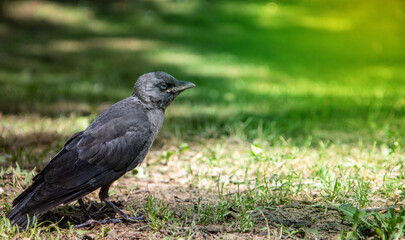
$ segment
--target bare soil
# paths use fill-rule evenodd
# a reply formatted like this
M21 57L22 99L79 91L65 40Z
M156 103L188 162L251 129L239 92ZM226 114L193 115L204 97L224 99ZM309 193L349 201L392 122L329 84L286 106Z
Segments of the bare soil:
M215 224L203 225L193 225L190 220L182 227L175 227L163 228L157 231L149 227L147 218L135 223L110 223L101 225L97 224L91 227L81 228L87 232L81 236L77 236L77 239L99 239L103 228L110 230L100 239L150 239L174 238L191 236L195 239L278 239L282 235L284 239L336 239L342 229L349 230L351 225L342 219L342 214L332 207L328 209L323 206L315 206L309 202L297 201L289 204L277 206L270 206L263 211L250 213L257 225L250 231L243 234L237 226L232 226ZM217 200L217 194L194 189L174 183L165 183L141 180L136 180L132 177L125 177L114 184L119 186L120 192L111 197L114 203L122 209L132 203L134 209L139 210L140 214L147 216L144 207L149 195L153 195L158 199L162 199L174 213L174 217L181 218L187 215L190 208L194 209L199 198L202 204ZM68 228L68 223L79 224L86 220L77 203L55 209L47 214L43 218L58 222L58 226L62 228ZM102 220L119 217L114 211L107 207L103 208L102 204L98 201L96 192L85 198L88 204L92 199L93 201L90 211L94 220ZM292 232L290 237L286 237L285 229ZM130 191L124 186L138 186ZM237 218L237 211L229 216ZM176 237L172 235L177 231Z

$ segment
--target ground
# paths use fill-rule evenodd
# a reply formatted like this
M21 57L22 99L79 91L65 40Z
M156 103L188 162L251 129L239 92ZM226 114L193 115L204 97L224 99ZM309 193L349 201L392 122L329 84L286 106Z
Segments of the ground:
M108 239L159 239L167 237L178 237L198 239L233 239L237 238L256 239L271 239L275 239L279 236L286 236L282 231L287 231L287 235L296 238L300 237L322 239L335 239L343 229L349 230L351 226L350 222L342 220L343 214L331 206L321 205L306 201L297 200L290 203L267 206L260 210L254 210L248 211L254 226L246 229L246 233L240 232L242 226L238 226L239 223L232 221L240 217L239 210L230 208L227 211L226 221L233 224L215 223L209 223L199 224L196 219L199 206L215 205L217 201L221 201L217 193L209 190L195 188L183 174L155 174L147 180L138 179L133 176L126 176L114 183L112 191L115 192L112 201L122 208L132 209L128 213L142 214L146 216L145 220L134 223L112 223L76 230L76 239L99 239L100 237ZM69 229L69 223L78 224L86 221L76 202L50 212L43 217L45 219L57 222L62 231ZM152 197L152 202L159 206L159 200L170 210L170 218L163 222L150 223L151 220L145 207ZM99 202L95 193L88 196L86 200L93 200L95 206L90 209L93 219L102 220L109 218L120 218L113 210L107 208L99 210L102 206ZM231 198L233 194L228 192L223 198ZM166 165L158 164L159 169Z
M403 182L396 180L401 173L396 169L391 169L388 176L383 168L375 173L375 167L366 162L361 162L362 156L356 148L348 149L338 149L333 145L324 148L323 152L306 147L298 149L287 144L265 148L257 144L251 145L237 139L188 144L172 138L169 133L162 133L142 166L130 172L113 184L110 190L111 198L120 208L130 215L144 215L145 219L135 223L111 223L76 229L72 226L86 221L76 202L59 207L45 215L42 220L50 220L42 228L20 233L9 230L3 232L15 236L27 236L27 234L65 238L90 239L151 239L174 238L199 239L280 239L337 239L352 232L355 221L346 214L348 210L354 215L356 210L363 209L365 213L373 211L381 216L386 216L389 207L398 207L395 211L398 215L404 199L396 192L403 187ZM25 178L31 179L34 172L9 167L3 174L1 212L7 212L10 207L11 201L29 182ZM103 208L97 197L97 192L86 196L85 203L94 202L90 210L94 219L101 220L119 217L110 208ZM374 237L373 230L360 221L356 223L365 230L356 229L365 236ZM333 155L335 162L320 161L322 153L326 159ZM339 170L340 177L333 177L334 173L330 172L336 165ZM351 172L353 164L362 167L363 171ZM402 161L403 157L394 153L390 155L397 161ZM44 134L44 143L49 137L58 142L57 138ZM351 161L346 161L347 151L351 151ZM379 173L385 174L384 182L380 182ZM375 174L369 175L368 169ZM383 155L376 150L376 155ZM42 142L38 147L44 147Z

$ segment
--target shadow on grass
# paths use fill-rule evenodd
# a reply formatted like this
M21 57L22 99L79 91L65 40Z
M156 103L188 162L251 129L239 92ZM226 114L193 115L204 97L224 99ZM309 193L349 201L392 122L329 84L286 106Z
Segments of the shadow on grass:
M369 100L342 97L291 93L288 89L281 94L254 92L260 89L262 82L271 82L283 86L287 83L293 86L297 79L305 79L308 85L318 82L346 84L361 92L369 86L374 87L375 79L361 76L353 86L351 75L369 66L394 67L392 76L384 79L399 92L404 81L394 69L403 66L403 47L400 40L404 38L404 32L397 31L400 12L392 17L387 10L399 3L384 4L379 1L372 1L377 5L372 8L367 4L350 5L344 1L327 5L318 0L305 4L300 1L288 1L269 3L265 1L229 1L221 2L211 1L181 2L137 1L91 2L52 1L44 2L4 3L0 33L1 43L0 48L0 111L7 114L34 112L50 116L75 112L86 114L95 112L100 103L117 101L130 95L134 83L138 76L145 72L160 70L169 72L178 78L195 82L199 87L175 101L197 108L207 106L228 106L236 109L232 114L223 116L218 109L210 113L197 113L197 117L190 116L182 117L171 116L168 121L185 123L191 132L200 129L204 131L206 125L215 125L218 132L226 136L232 126L248 123L247 135L253 134L249 139L257 136L257 125L268 124L267 131L275 136L279 134L294 138L306 138L318 131L350 128L350 120L359 121L353 125L354 132L369 131L367 127L360 127L370 120L380 124L384 123L383 115L404 116L404 105L392 106L390 97L377 102L371 96ZM197 63L190 68L170 60L158 61L160 52L170 51L175 54L177 48L185 49L206 60ZM202 75L200 70L211 58L214 64L233 64L236 69L228 73L216 71ZM254 71L243 76L238 75L238 69L246 65L264 66L266 72L276 72L288 77L263 75ZM379 115L374 119L376 108ZM385 28L390 23L392 28Z

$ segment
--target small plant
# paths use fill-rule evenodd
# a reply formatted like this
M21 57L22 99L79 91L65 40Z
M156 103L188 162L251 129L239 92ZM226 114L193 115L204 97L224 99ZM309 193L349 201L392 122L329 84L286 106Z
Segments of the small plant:
M373 191L370 185L370 182L361 180L356 181L358 190L356 191L355 192L355 198L357 201L360 207L364 207L368 205L372 196Z
M201 198L198 198L198 201L196 207L197 215L196 215L199 223L203 224L218 223L225 223L227 215L231 212L229 211L230 207L230 203L228 198L224 196L223 192L224 186L220 182L220 177L218 177L217 181L218 193L219 199L216 204L209 202L206 204L202 204L201 202Z
M11 225L10 221L4 215L0 220L0 239L32 239L36 240L47 239L61 239L63 234L63 230L58 227L57 223L44 222L38 223L34 218L32 227L28 227L25 229L21 229L16 225Z
M158 231L163 228L165 228L168 222L173 220L173 213L170 208L169 210L169 205L167 204L162 200L157 199L153 196L148 196L145 208L148 218L148 222L150 226L153 230Z
M404 236L405 224L405 209L403 209L397 213L394 208L389 208L386 213L380 213L375 211L367 212L363 210L356 208L349 204L338 207L345 215L345 219L352 223L352 230L346 233L343 230L340 237L342 239L363 239L374 236L378 236L380 239L387 240L397 240Z
M396 213L395 209L391 208L389 208L386 214L380 214L376 212L372 212L372 215L374 218L378 227L376 228L376 232L378 236L382 239L393 240L399 239L404 236L405 224L405 208L401 210L398 214Z

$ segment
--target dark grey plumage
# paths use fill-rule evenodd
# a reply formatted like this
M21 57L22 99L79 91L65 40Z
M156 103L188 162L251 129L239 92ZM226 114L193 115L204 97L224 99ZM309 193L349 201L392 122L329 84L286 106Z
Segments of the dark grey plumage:
M99 115L89 126L86 130L77 133L68 139L61 151L55 155L42 171L33 178L33 183L13 201L13 209L7 216L13 224L17 224L22 227L26 227L34 216L38 218L51 209L62 203L67 203L77 200L95 190L101 188L99 196L102 201L108 201L108 189L112 183L128 171L141 164L157 135L163 123L165 109L182 90L196 86L194 84L177 80L169 74L162 72L154 72L142 75L136 82L132 96L114 104Z

